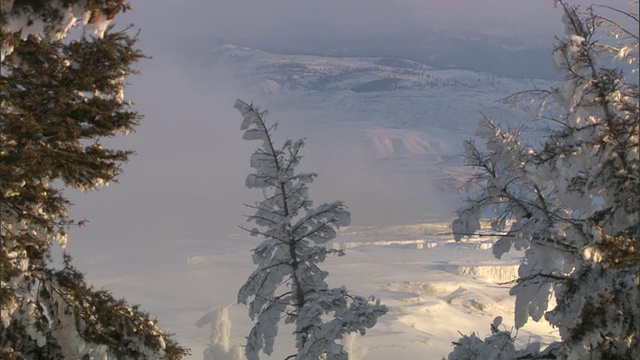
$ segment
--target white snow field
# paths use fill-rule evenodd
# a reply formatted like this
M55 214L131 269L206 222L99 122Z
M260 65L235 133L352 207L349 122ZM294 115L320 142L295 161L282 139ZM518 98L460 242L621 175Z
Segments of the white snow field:
M513 323L513 299L508 295L509 285L503 284L515 278L519 259L511 257L500 260L494 259L487 241L455 243L448 234L448 223L431 222L423 224L395 226L353 226L344 229L334 247L348 249L346 256L327 260L324 269L330 272L329 284L343 284L356 294L374 294L390 307L390 312L363 337L356 337L355 347L366 349L365 359L442 359L452 350L451 342L457 340L460 332L489 335L489 325L496 316L502 316L508 329ZM159 244L153 252L165 254L151 265L141 266L132 259L124 260L133 264L112 268L106 260L101 268L98 258L93 260L93 273L110 274L91 278L96 286L103 286L142 304L158 318L164 330L175 333L178 341L192 349L192 358L200 359L210 340L210 324L198 328L195 323L210 311L220 307L228 307L231 323L230 345L241 345L250 328L245 306L235 304L236 292L253 268L249 257L250 237L239 232L232 241L240 245L221 249L212 249L209 239L188 239L172 244ZM556 332L545 323L530 323L517 334L520 345L535 341L548 343L556 339ZM289 328L282 327L273 358L282 360L293 347Z
M486 237L456 244L449 226L462 195L460 191L469 170L461 165L462 140L472 136L484 113L519 127L534 137L545 133L546 124L534 119L535 109L524 104L509 111L510 107L494 102L520 90L551 87L552 83L537 80L505 78L462 70L439 70L407 60L388 58L355 59L271 54L227 44L207 52L190 68L165 72L174 65L160 58L136 81L128 95L146 117L137 133L122 141L123 146L134 148L139 155L125 168L119 184L95 193L74 196L74 213L91 220L87 227L72 232L69 248L79 269L86 271L90 282L138 304L157 317L162 328L192 350L192 359L203 359L203 353L210 343L212 311L226 306L231 324L229 345L242 345L251 325L245 306L235 304L237 291L254 268L249 251L259 242L235 226L244 222L242 205L260 200L261 194L242 187L254 145L241 139L240 116L232 108L236 96L270 110L269 121L280 121L276 139L306 137L302 170L318 172L319 177L310 187L310 196L317 203L343 199L352 213L353 225L342 229L333 247L346 250L346 256L329 259L324 265L330 286L346 285L355 294L377 296L391 309L371 331L349 343L352 359L440 359L447 356L460 333L486 335L495 316L502 316L508 330L513 323L514 299L509 296L509 282L515 278L519 261L516 252L498 261L491 253L492 239ZM516 334L518 343L557 341L557 332L544 323L530 323ZM291 328L281 327L272 359L281 359L292 352ZM169 88L164 96L147 96L137 83ZM214 338L217 343L226 332L217 328Z

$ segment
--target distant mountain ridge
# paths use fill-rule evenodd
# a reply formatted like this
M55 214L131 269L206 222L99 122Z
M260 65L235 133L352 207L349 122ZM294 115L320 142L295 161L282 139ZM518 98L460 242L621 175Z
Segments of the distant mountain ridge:
M512 78L467 70L437 69L415 61L392 57L355 58L271 53L243 46L224 44L200 53L198 76L209 73L212 83L229 81L240 84L246 96L262 108L267 109L283 124L288 136L308 138L308 157L317 163L313 171L332 173L342 166L353 169L347 179L333 180L331 192L344 188L345 194L337 193L349 203L349 196L366 192L371 195L399 188L406 196L381 200L387 203L397 200L399 212L409 202L424 203L436 196L459 194L470 169L463 166L462 145L465 138L473 138L479 121L489 115L506 126L517 127L534 136L544 136L549 129L550 123L535 118L535 105L523 103L512 106L496 101L517 92L534 89L547 89L558 84L550 81ZM225 81L221 81L219 74L224 74Z
M476 89L487 86L493 88L503 86L507 78L488 73L482 73L465 70L439 70L416 61L395 57L381 57L359 58L337 57L305 55L292 55L274 54L238 45L225 44L212 49L204 56L206 65L231 67L235 73L249 75L251 82L258 80L259 84L252 83L253 86L259 86L267 93L291 90L349 90L359 93L405 90L414 90L418 91L443 87L459 87ZM530 82L536 80L520 80L518 81Z
M263 50L273 54L302 54L316 56L351 57L396 57L409 59L441 69L463 69L493 73L497 75L524 78L538 78L556 81L560 79L551 62L553 36L519 32L510 29L500 33L486 33L459 28L454 30L427 25L413 26L403 24L398 26L377 31L373 33L339 37L308 34L274 37L255 35L225 40L229 43L235 43ZM211 40L200 39L200 43L206 42L211 44Z

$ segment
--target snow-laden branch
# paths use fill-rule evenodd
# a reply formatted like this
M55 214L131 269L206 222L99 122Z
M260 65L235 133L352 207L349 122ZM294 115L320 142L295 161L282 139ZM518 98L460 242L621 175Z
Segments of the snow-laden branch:
M245 354L249 360L258 359L259 353L272 354L280 320L295 324L294 336L298 353L287 358L346 360L347 354L339 342L342 337L353 332L364 334L367 329L375 325L377 318L387 313L387 307L375 301L349 294L345 288L330 288L325 280L328 274L317 266L330 254L342 255L343 252L326 248L325 244L334 238L339 227L349 225L351 216L342 202L323 204L314 208L309 198L307 185L317 176L312 173L295 173L301 157L300 152L305 143L301 140L285 142L281 148L275 147L272 135L273 126L268 126L265 120L266 113L238 99L235 105L244 118L240 129L244 131L243 139L261 141L261 146L252 154L250 164L255 171L247 177L246 184L249 188L261 188L266 195L264 201L248 207L256 211L246 219L255 223L258 228L247 230L253 235L261 235L265 240L253 250L253 259L257 267L238 293L238 303L249 303L249 316L256 321L247 339Z
M516 296L515 323L518 329L530 319L538 321L543 318L559 329L562 342L555 349L561 358L640 358L640 276L640 182L639 106L637 78L626 78L623 68L634 63L637 69L638 27L626 29L595 12L592 6L584 12L559 0L564 13L565 37L557 37L552 58L564 79L561 87L548 93L540 90L512 95L507 101L539 99L545 112L549 110L547 99L563 111L562 116L539 116L560 122L539 147L524 147L519 139L521 135L511 129L503 130L488 119L477 132L487 145L483 150L471 141L464 142L469 164L477 170L471 180L476 190L451 226L456 240L481 232L481 216L493 212L492 230L507 233L494 244L493 251L497 257L513 249L525 251L518 273L519 277L511 291ZM488 351L502 334L497 333L482 341L474 337L464 337L448 359L483 357L463 357L463 353ZM637 15L627 11L614 10L619 14L637 22ZM555 297L556 308L549 309L551 297ZM598 9L612 10L607 5ZM600 39L610 35L614 39Z

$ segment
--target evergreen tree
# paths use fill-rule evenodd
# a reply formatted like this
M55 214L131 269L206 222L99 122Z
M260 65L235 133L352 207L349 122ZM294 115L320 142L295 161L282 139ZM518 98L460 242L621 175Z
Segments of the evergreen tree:
M542 100L544 117L557 124L549 136L540 146L528 145L516 131L502 129L488 119L478 132L486 142L486 152L471 142L465 143L470 165L478 170L473 180L480 188L460 212L452 228L458 240L480 229L479 219L486 209L496 211L492 223L493 230L501 232L502 236L494 245L494 253L498 258L512 248L526 250L517 281L510 294L515 295L515 324L518 329L531 318L536 322L544 318L558 330L562 341L547 350L547 358L590 359L640 359L640 166L638 77L638 14L602 6L600 11L621 17L619 22L598 14L592 6L583 11L558 0L564 12L565 38L557 40L553 54L554 62L565 79L558 90L518 93L507 101ZM477 350L495 343L496 337L492 336L469 347L469 337L462 338L468 349ZM469 359L462 350L459 345L449 359ZM552 100L556 108L545 108L545 100ZM549 311L549 301L553 295L556 305ZM538 358L529 352L517 358ZM622 22L632 24L623 28ZM560 115L552 113L559 109Z
M266 198L252 207L256 213L248 217L248 221L254 222L258 227L246 230L255 236L261 236L265 239L253 251L253 260L257 267L239 291L238 302L245 304L251 299L249 306L249 316L256 322L248 337L245 353L249 360L258 359L261 351L269 355L272 353L279 322L283 317L285 322L295 324L294 336L297 354L290 355L285 359L310 360L324 359L343 360L348 358L347 352L337 341L352 332L365 333L366 329L374 326L378 318L388 311L387 307L374 300L350 294L345 287L330 288L325 280L329 273L320 269L318 264L324 261L327 255L336 254L343 256L343 252L327 248L326 244L336 236L336 228L350 224L350 215L342 202L323 204L314 209L308 195L308 185L317 175L312 173L298 173L294 171L301 160L300 151L305 143L301 140L285 142L281 148L277 148L272 139L272 131L276 128L265 123L266 112L262 112L238 99L235 106L243 116L242 128L245 140L261 140L261 145L251 157L251 167L256 171L247 177L246 184L249 188L260 188Z
M65 253L62 270L52 267L51 248L54 242L64 248L67 240L66 229L76 223L66 215L70 203L63 193L64 187L82 190L96 189L113 181L120 172L120 164L128 159L132 151L102 147L100 140L132 131L140 118L123 95L124 79L134 71L131 66L143 56L135 47L136 39L123 31L114 31L106 27L117 13L130 8L126 1L70 0L51 1L43 0L3 1L0 19L2 26L2 70L0 76L0 146L1 296L0 356L4 359L78 359L101 358L136 359L179 359L187 352L156 327L156 321L137 307L115 298L107 291L93 289L72 265L70 256ZM78 19L82 19L83 33L71 40L66 37Z

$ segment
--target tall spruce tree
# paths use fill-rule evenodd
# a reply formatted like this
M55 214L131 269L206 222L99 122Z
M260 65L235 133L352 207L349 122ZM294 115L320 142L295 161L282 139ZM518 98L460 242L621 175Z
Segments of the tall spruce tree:
M104 0L3 0L1 16L2 56L0 82L0 149L1 294L0 355L3 359L180 359L186 352L156 326L156 321L137 307L115 298L107 291L93 289L72 265L70 256L65 254L62 268L53 268L51 250L56 242L64 249L68 227L77 223L66 214L70 203L63 192L64 187L82 190L95 189L114 181L122 164L133 152L101 146L100 140L134 130L140 117L123 97L124 79L134 71L131 66L144 55L134 47L137 39L125 32L108 29L109 22L120 12L130 8L126 1ZM66 36L80 18L83 26L72 41Z
M325 247L336 235L336 228L350 224L350 215L342 202L323 204L314 208L309 198L307 185L317 176L313 173L297 173L296 168L301 159L300 151L304 145L303 141L286 141L282 147L276 147L271 134L276 127L265 122L266 113L238 99L235 106L243 116L242 128L245 140L261 140L261 146L251 155L251 167L256 171L247 177L246 186L261 189L266 198L252 207L256 213L248 217L248 221L255 223L258 227L246 230L255 236L260 236L265 239L253 250L253 260L257 267L239 291L238 302L245 304L250 301L249 314L255 324L248 337L245 354L249 360L257 360L261 351L270 355L273 349L280 319L295 325L294 337L297 353L290 355L285 359L310 360L326 359L333 360L346 360L349 356L338 341L351 332L365 333L366 329L374 326L378 318L388 311L387 307L374 300L350 294L345 287L330 288L324 279L329 275L318 266L328 255L344 253Z
M525 251L517 281L510 294L515 295L515 324L518 329L530 319L538 321L543 318L559 330L561 341L541 353L535 347L515 351L510 334L498 330L499 322L493 324L493 335L483 341L474 336L463 337L449 359L529 359L540 358L583 359L640 359L640 117L638 93L638 1L630 11L594 5L585 10L557 1L564 13L565 37L556 41L552 58L564 79L561 87L547 91L532 91L514 95L507 101L540 100L544 117L557 125L541 145L530 144L517 132L503 129L488 119L478 132L486 142L486 151L468 140L466 147L469 164L478 170L473 180L479 186L477 192L459 212L452 229L459 239L473 234L480 229L479 217L489 210L496 211L491 226L501 236L492 249L498 258L513 248ZM551 297L555 297L555 307L549 310ZM547 100L556 107L544 109ZM509 353L495 352L498 348L508 349Z

